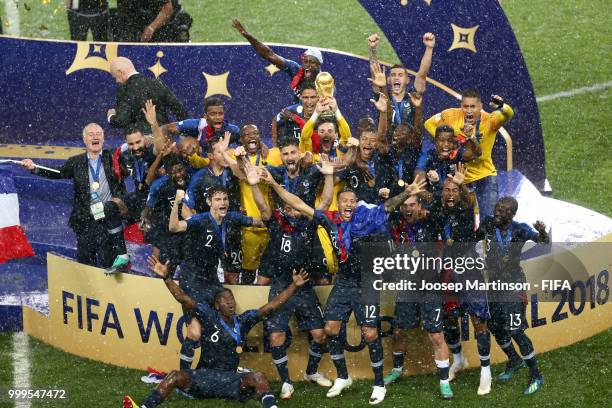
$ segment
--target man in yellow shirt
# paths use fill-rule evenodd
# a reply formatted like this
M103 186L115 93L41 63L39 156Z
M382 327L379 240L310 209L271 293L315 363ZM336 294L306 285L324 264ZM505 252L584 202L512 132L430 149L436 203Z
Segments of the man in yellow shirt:
M498 130L515 115L512 108L508 105L497 95L493 95L489 105L494 111L489 113L482 110L482 102L479 92L475 90L467 90L462 96L460 108L453 108L447 109L429 118L424 125L427 131L433 136L437 127L444 125L452 126L460 143L465 143L468 139L475 138L480 144L483 153L477 158L465 164L467 171L465 181L469 188L475 192L481 217L493 215L494 207L498 197L497 172L492 159L492 150Z

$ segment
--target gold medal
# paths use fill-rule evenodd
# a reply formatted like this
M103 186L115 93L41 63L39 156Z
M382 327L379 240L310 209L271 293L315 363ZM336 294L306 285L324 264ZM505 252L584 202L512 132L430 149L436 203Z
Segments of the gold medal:
M502 259L503 259L504 262L508 262L510 258L509 255L504 255Z
M243 352L243 348L239 345L235 348L236 353L241 354Z
M449 246L451 246L454 242L455 241L451 238L448 238L446 241L446 245Z
M374 187L375 185L375 181L374 179L370 179L367 183L369 187Z
M398 184L400 187L404 187L405 183L404 180L400 179L399 181L398 179Z
M91 183L91 186L92 190L98 190L100 186L100 183L95 181Z

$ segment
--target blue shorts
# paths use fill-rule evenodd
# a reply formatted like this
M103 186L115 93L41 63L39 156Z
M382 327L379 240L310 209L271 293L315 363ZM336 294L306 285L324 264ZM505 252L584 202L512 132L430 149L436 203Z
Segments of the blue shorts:
M325 310L325 321L348 321L351 311L355 314L356 321L359 326L370 327L378 327L380 316L380 307L379 302L365 302L362 298L361 288L357 288L335 285L332 290L328 298Z
M463 291L459 293L459 300L462 311L481 320L486 321L490 318L488 303L487 291L473 290L468 291Z
M245 390L241 389L241 382L243 378L248 373L239 373L230 371L207 369L198 369L194 370L188 370L191 383L188 392L195 397L202 398L217 398L238 400L243 402L251 398L252 393L249 389Z
M524 330L528 328L526 313L526 305L520 300L513 302L491 302L490 304L491 320L487 323L492 334L497 337L505 337L510 336L515 332Z
M319 300L312 286L308 286L299 289L283 306L271 314L264 322L264 327L271 332L283 332L287 330L289 326L289 321L294 314L296 315L298 326L300 330L310 330L323 328L324 324L322 311ZM273 286L269 291L269 301L285 288L276 288Z
M395 307L394 327L402 329L410 329L418 327L421 321L423 322L423 328L430 333L438 333L442 331L443 327L444 310L441 296L437 294L423 294L423 301L415 302L411 302L397 301Z

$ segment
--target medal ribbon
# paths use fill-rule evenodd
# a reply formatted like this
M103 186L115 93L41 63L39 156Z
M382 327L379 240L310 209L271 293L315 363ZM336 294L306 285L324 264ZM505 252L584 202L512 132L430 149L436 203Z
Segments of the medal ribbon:
M498 241L502 251L502 256L507 256L512 236L512 225L511 223L504 241L502 237L500 229L496 227L495 229L497 240Z
M401 180L403 180L404 166L404 159L402 158L398 161L397 165L397 169L400 181Z
M375 164L373 160L369 160L367 164L368 164L368 168L370 173L375 181L376 177L376 173Z
M212 216L212 214L208 213L209 217L212 222L213 227L215 230L216 235L217 235L221 242L223 250L224 253L226 249L226 241L227 225L225 221L223 220L219 226Z
M219 316L219 322L226 332L233 338L237 345L238 346L242 345L241 344L241 335L239 323L237 318L234 314L233 318L233 322L234 326L233 330L230 326L229 327L222 317Z
M451 224L449 221L444 227L444 238L447 239L452 239L452 231Z
M350 248L351 242L351 237L350 233L351 231L351 222L342 222L338 215L336 221L333 225L337 238L340 245L341 252L341 256L343 261L347 259Z
M138 158L134 158L134 165L135 177L137 184L139 184L143 182L146 164L142 158L136 159Z
M91 176L92 176L93 182L99 182L101 166L102 166L102 161L100 156L96 159L95 164L96 162L96 166L95 170L92 164L92 160L88 158L88 164Z

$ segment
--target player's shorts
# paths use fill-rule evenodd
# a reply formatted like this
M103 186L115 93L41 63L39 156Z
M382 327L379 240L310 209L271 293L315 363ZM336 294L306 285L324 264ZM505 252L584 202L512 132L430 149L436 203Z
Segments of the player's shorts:
M378 302L374 303L363 303L361 288L357 288L335 285L329 295L325 309L325 321L348 321L351 311L354 312L358 326L371 327L377 327L380 317L380 305Z
M486 321L490 319L487 291L473 290L468 291L463 291L459 293L459 301L461 310L471 316L477 317L481 320Z
M202 369L189 370L189 376L191 381L191 385L188 391L193 396L199 398L210 398L231 399L243 402L251 398L252 393L249 389L241 390L241 384L242 380L247 373L240 373L222 370Z
M526 305L520 300L513 302L490 302L490 309L491 317L488 324L490 330L496 337L503 336L505 334L511 335L515 332L527 329L528 327L526 313Z
M297 323L300 330L310 330L324 328L323 314L318 297L312 286L307 286L301 288L282 306L265 319L264 323L265 329L271 332L283 332L287 330L289 326L289 321L294 314L296 315ZM284 290L284 288L274 288L274 285L270 290L268 299L270 300Z
M269 238L268 230L264 228L258 228L246 227L242 229L242 253L243 257L242 266L244 270L255 270L258 268L261 257L268 244Z
M418 327L421 321L425 330L430 333L438 333L442 331L443 327L444 312L442 299L439 294L423 294L423 299L418 302L397 301L395 307L395 319L394 324L396 328L405 329L410 329Z

